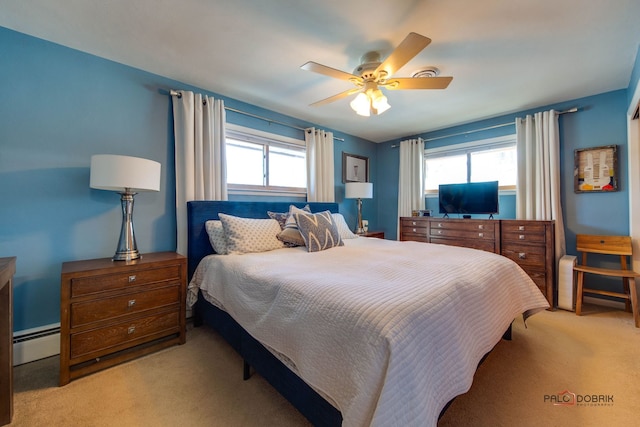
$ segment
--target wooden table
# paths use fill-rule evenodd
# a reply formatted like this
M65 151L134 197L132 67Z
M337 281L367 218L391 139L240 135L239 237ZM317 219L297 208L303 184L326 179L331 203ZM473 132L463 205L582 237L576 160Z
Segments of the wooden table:
M12 283L15 272L16 257L8 257L6 258L0 258L0 425L11 424L13 412L13 323L12 300Z

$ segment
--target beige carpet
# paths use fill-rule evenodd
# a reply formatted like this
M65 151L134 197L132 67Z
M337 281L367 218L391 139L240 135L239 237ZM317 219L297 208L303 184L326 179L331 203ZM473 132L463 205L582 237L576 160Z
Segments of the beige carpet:
M456 399L439 423L439 427L454 426L640 426L640 329L634 329L630 314L588 305L583 317L562 310L540 313L529 319L527 330L519 318L514 324L514 340L500 342L477 372L471 390ZM242 360L209 328L190 328L187 334L187 343L77 380L62 388L58 387L58 358L54 357L16 367L15 372L14 419L11 426L155 426L308 426L307 421L257 374L248 381L242 381ZM545 401L545 396L555 395L566 390L576 394L578 400L592 399L590 395L603 395L614 400L606 406L558 405Z

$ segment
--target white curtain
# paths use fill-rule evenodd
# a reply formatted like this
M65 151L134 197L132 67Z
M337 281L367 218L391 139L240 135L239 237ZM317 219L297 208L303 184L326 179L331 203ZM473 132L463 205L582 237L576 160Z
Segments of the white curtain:
M517 180L516 203L516 218L527 220L555 220L555 237L556 265L560 258L566 254L566 246L560 192L560 171L558 115L554 110L537 113L533 116L527 115L524 119L516 118L517 154L518 173Z
M334 148L333 133L313 128L309 128L305 130L305 138L307 150L307 202L335 202L334 179Z
M398 213L399 217L411 216L413 210L423 210L425 207L424 184L424 142L421 138L401 141L399 151L400 158L399 163ZM398 239L400 234L398 231Z
M177 240L177 252L187 256L187 201L198 200L227 200L225 137L225 112L223 100L217 100L209 96L181 90L181 96L173 96L173 109L175 140L176 200Z

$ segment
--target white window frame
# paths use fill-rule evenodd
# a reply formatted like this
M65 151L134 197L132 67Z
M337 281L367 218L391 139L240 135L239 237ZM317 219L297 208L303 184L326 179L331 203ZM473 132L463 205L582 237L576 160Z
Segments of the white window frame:
M471 153L475 152L502 148L516 145L516 133L503 136L485 139L445 146L430 148L425 148L424 154L425 156L425 163L427 158L466 154L468 159ZM515 184L510 186L500 186L499 191L501 195L515 194L516 188ZM427 190L425 187L425 196L429 198L434 198L438 197L438 190ZM467 181L469 172L467 169ZM466 164L468 168L469 163Z
M270 146L289 147L302 148L306 152L306 142L302 140L259 130L229 123L225 126L226 136L239 140L249 142L263 144ZM296 187L264 186L257 186L241 184L233 184L227 183L229 194L240 195L262 196L266 195L271 196L292 197L306 197L308 188ZM268 168L266 165L265 168L268 174Z

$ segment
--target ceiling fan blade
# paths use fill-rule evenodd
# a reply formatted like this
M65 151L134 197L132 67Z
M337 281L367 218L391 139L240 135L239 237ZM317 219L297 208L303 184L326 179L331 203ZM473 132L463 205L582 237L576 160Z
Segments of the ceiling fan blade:
M421 78L393 78L388 80L387 84L383 85L386 89L392 90L415 89L446 89L454 77L423 77Z
M387 76L391 76L427 46L431 43L431 39L416 33L411 32L385 60L380 64L376 70L377 73L383 70L387 72Z
M340 93L325 99L316 102L312 104L309 105L312 106L319 106L334 102L338 100L346 97L354 93L358 92L362 90L362 88L358 87L356 87Z
M315 72L327 76L343 80L350 81L353 79L362 80L361 78L352 74L320 64L310 61L301 66L303 70Z

